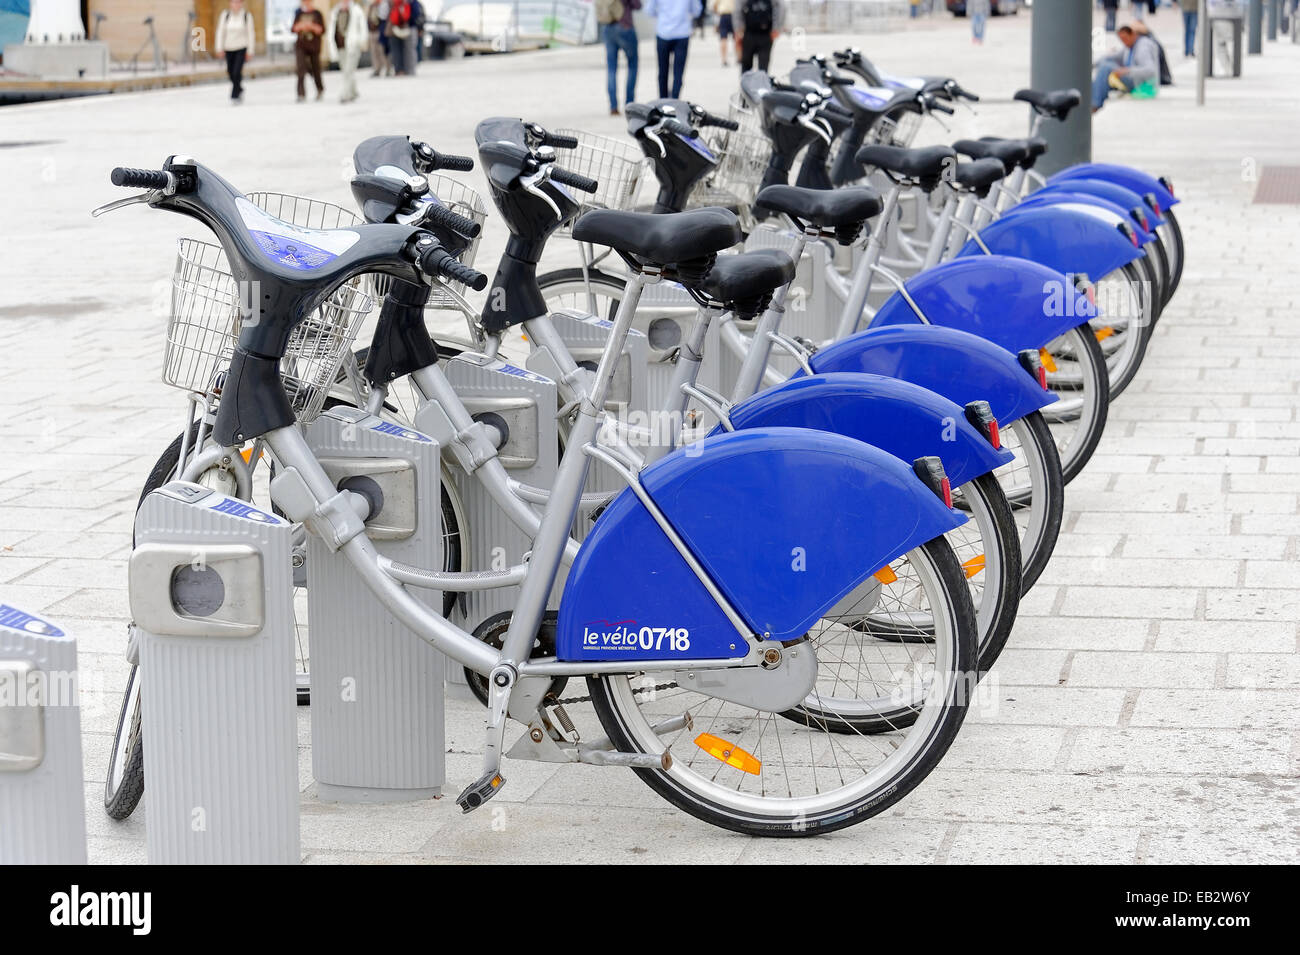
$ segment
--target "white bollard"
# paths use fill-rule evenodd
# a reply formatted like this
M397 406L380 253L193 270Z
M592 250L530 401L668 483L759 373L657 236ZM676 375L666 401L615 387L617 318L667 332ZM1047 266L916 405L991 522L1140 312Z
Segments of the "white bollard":
M149 862L167 864L283 864L300 862L291 524L272 514L199 485L177 481L149 494L136 515L136 547L130 559L131 611L141 634L141 725L145 749L146 823Z
M0 602L0 865L31 864L84 864L86 860L86 834L75 640L54 624Z
M360 580L349 561L313 536L307 542L307 569L312 723L312 765L319 798L343 802L407 802L440 795L445 781L444 656L393 617ZM328 410L306 429L307 442L337 487L361 494L372 505L366 531L381 555L425 569L440 569L442 555L439 445L425 435L352 408ZM417 590L417 598L441 613L442 594L435 590Z

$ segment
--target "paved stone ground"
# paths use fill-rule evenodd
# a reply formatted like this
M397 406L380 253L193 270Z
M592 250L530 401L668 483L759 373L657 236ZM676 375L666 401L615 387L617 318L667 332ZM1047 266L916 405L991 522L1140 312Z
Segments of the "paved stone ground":
M1212 81L1206 108L1196 108L1191 67L1175 55L1177 85L1152 102L1114 102L1095 122L1095 156L1173 175L1190 256L1181 291L1160 325L1139 378L1116 406L1097 456L1069 492L1067 518L1054 563L1027 601L990 693L939 770L901 805L872 822L821 840L765 842L723 833L675 812L626 771L513 763L496 811L461 817L450 799L393 807L341 807L316 800L310 777L308 711L300 711L303 847L308 862L413 861L1296 862L1300 589L1295 580L1300 518L1299 208L1251 205L1255 175L1264 165L1297 163L1300 47L1272 43L1238 81ZM121 825L106 820L99 804L109 739L124 678L125 566L136 494L156 455L178 429L182 397L159 383L167 282L181 221L137 209L92 222L88 209L119 195L106 181L112 165L153 166L172 151L197 155L243 188L293 191L346 203L350 148L368 134L407 131L450 151L469 152L476 120L504 112L621 136L621 122L604 115L603 52L591 49L428 65L417 80L366 80L358 105L293 105L291 79L252 82L246 106L233 110L216 87L118 96L0 110L4 253L0 263L0 344L8 358L0 384L0 597L63 622L81 640L88 822L93 862L144 860L143 812ZM1006 97L1028 79L1028 15L992 21L986 46L971 46L964 21L937 20L889 37L809 37L812 50L852 41L895 70L949 71L992 100L931 137L1022 131L1025 114ZM476 775L480 717L475 703L449 703L449 791ZM686 94L720 110L736 81L709 43L693 49ZM1177 51L1178 16L1162 11L1154 25ZM503 232L490 223L480 262L494 262ZM794 43L780 42L774 69L791 65Z

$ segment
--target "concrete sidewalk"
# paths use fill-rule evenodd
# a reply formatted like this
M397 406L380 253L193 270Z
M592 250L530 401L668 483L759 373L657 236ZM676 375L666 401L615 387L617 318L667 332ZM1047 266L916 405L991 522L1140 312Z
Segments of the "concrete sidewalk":
M1248 61L1241 80L1211 80L1207 107L1196 107L1191 65L1174 56L1176 84L1153 101L1113 101L1094 121L1095 156L1173 177L1190 255L1180 291L1162 319L1139 377L1114 407L1098 454L1068 492L1066 524L1051 567L1027 600L986 695L943 764L915 793L880 818L821 840L767 842L720 832L675 811L627 771L511 762L509 786L487 810L462 817L451 799L401 806L343 807L316 800L310 773L308 709L300 710L303 847L308 861L759 862L1296 862L1300 755L1300 586L1296 583L1300 482L1300 206L1251 204L1263 167L1300 164L1300 47L1278 42ZM9 357L0 384L0 599L56 619L80 639L90 853L94 862L144 861L143 811L118 825L99 807L109 744L124 678L125 569L136 497L153 461L178 430L184 399L158 382L175 237L196 227L137 207L97 221L87 210L123 195L106 181L112 165L155 167L169 153L193 154L245 190L282 190L349 204L350 151L366 135L407 132L449 152L471 153L474 123L496 113L623 136L622 121L606 115L603 49L581 49L423 65L417 79L363 80L359 103L294 104L292 78L255 80L238 110L213 86L0 109L0 162L5 253L0 269L0 345ZM991 20L983 48L970 44L967 22L939 18L887 38L803 37L808 52L855 44L893 71L949 72L986 97L978 112L925 128L926 140L1023 132L1026 112L1008 98L1028 80L1029 15ZM477 775L481 735L478 704L458 699L449 705L449 791ZM710 42L693 44L684 94L720 112L738 79ZM1174 54L1181 48L1181 18L1166 10L1148 20ZM490 267L504 243L501 225L490 217L478 264ZM772 69L792 66L797 41L781 39ZM654 59L643 49L640 95L652 96Z

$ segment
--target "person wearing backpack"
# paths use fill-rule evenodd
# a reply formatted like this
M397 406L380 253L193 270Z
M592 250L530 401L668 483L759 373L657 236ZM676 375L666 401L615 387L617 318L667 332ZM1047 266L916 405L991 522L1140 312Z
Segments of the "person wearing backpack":
M684 69L694 20L703 10L702 0L650 0L645 12L656 19L656 40L658 67L659 98L680 98ZM669 81L671 71L671 87Z
M640 0L596 0L594 5L606 52L607 78L607 90L610 106L610 115L618 115L617 82L618 56L621 49L627 60L626 103L635 102L635 91L638 69L638 39L633 24L633 12L641 7Z
M225 57L228 75L232 84L231 101L238 106L243 97L242 74L246 58L254 51L256 37L253 18L244 5L244 0L230 0L229 8L222 12L218 20L215 36L215 52Z
M739 0L740 5L738 21L735 25L740 46L739 64L742 74L753 68L756 60L758 70L767 71L774 42L780 31L784 18L784 7L780 0Z

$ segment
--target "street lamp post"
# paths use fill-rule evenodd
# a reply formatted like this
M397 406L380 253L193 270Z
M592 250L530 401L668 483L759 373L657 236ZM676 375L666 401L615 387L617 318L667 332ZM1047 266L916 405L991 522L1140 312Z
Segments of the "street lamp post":
M1037 165L1046 175L1091 159L1091 114L1085 91L1090 90L1091 58L1092 0L1036 0L1032 9L1031 40L1031 85L1038 90L1073 88L1085 93L1085 102L1071 113L1065 122L1047 121L1040 131L1050 148Z

